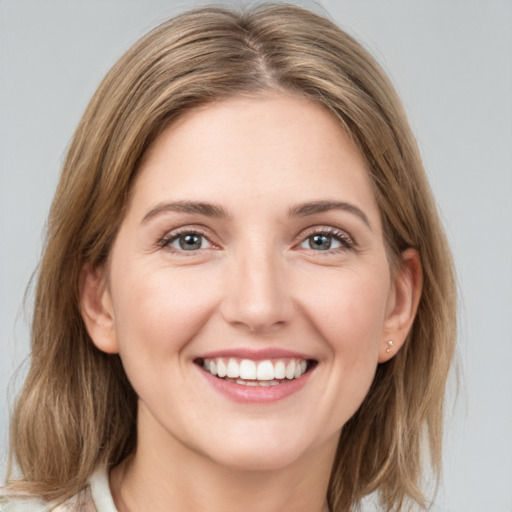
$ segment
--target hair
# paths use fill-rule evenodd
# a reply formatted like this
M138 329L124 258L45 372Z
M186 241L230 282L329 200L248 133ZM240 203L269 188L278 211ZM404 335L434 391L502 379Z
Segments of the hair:
M455 344L456 290L451 256L418 150L399 99L383 71L364 48L328 19L288 4L266 4L244 12L208 6L182 14L153 29L122 56L100 84L74 134L49 215L46 240L36 285L29 372L12 415L8 490L33 494L49 500L62 500L82 489L97 465L115 466L134 450L136 441L137 397L124 372L119 356L102 353L93 345L80 314L80 280L85 266L100 267L106 260L120 224L139 162L150 144L175 119L201 105L242 95L274 91L306 98L324 106L335 116L365 159L380 211L391 268L399 264L402 251L415 247L422 261L423 287L417 314L404 346L393 359L378 366L372 387L356 414L343 426L326 499L332 512L352 511L366 494L377 490L384 510L402 510L408 503L428 504L422 489L424 474L423 460L427 454L435 475L440 473L444 393Z

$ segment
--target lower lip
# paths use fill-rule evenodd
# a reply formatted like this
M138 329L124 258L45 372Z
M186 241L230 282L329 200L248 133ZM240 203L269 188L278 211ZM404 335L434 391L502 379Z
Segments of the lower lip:
M274 386L247 386L227 381L216 377L198 366L198 369L210 385L218 392L234 401L245 403L262 403L279 401L288 397L296 393L302 389L308 380L313 370L308 371L300 377Z

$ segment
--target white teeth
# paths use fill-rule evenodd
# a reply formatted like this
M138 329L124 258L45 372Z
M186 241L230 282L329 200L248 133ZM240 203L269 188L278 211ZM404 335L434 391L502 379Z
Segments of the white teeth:
M291 380L292 379L295 377L295 360L294 362L293 360L289 362L286 368L286 378Z
M284 379L286 376L286 367L283 361L279 361L275 364L274 371L274 378L277 379Z
M277 380L268 381L250 380L236 379L232 379L226 378L227 381L247 386L252 386L252 387L256 386L261 387L267 387L279 385L281 383Z
M274 380L274 366L270 360L266 360L259 363L257 369L257 380L267 381Z
M218 357L220 358L203 359L203 368L211 374L220 378L225 378L230 381L251 385L263 385L263 386L280 384L285 379L291 380L302 376L306 372L308 365L304 359L292 359L271 361L273 360L254 361L249 359L241 359L231 358L227 359Z
M227 370L227 377L232 378L238 378L240 375L240 369L239 365L234 359L230 359L228 363Z
M254 361L246 359L243 359L240 364L240 378L247 380L256 380L256 365Z
M222 359L218 359L217 362L217 375L222 378L226 376L228 371L226 366L223 360Z

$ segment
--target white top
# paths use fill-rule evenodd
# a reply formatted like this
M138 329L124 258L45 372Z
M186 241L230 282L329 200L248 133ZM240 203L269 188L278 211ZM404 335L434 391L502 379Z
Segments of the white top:
M113 501L109 485L107 472L105 468L99 468L91 477L88 484L81 492L62 503L57 505L33 498L0 499L0 512L118 512Z

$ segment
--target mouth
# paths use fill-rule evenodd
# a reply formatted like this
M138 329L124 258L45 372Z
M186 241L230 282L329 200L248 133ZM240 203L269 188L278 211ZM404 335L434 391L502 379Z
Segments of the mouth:
M224 357L213 357L209 358L198 358L193 361L211 376L223 381L250 387L263 387L278 386L286 383L290 383L299 379L312 370L317 365L317 361L310 359L296 358L290 357L274 359L255 360L246 358Z

